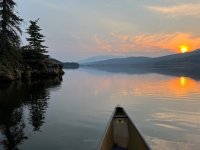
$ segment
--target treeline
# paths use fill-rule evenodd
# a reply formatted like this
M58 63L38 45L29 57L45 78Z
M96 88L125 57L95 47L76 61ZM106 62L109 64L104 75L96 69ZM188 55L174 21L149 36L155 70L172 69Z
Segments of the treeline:
M66 69L78 69L79 68L79 64L75 62L65 62L67 63L63 63L63 67Z
M51 60L47 54L47 46L44 45L45 39L44 41L45 35L41 34L41 30L42 30L38 24L39 20L40 19L28 21L30 22L29 26L26 31L26 32L28 36L26 39L28 41L28 45L22 46L21 37L22 34L21 25L24 21L16 12L15 9L16 4L14 0L0 0L0 81L2 76L6 79L9 74L21 74L19 73L24 72L28 69L29 70L37 70L38 73L45 70L48 72L48 66L53 66L54 64L50 64Z
M12 0L1 0L0 3L0 14L1 18L0 23L0 54L1 58L4 57L16 59L20 59L21 54L21 58L28 62L28 59L34 60L40 60L48 57L49 56L44 54L47 53L46 46L42 45L45 42L44 37L45 36L40 33L41 29L38 25L38 23L39 19L38 19L34 21L29 21L30 25L28 28L26 33L30 36L26 38L29 44L25 46L21 46L21 40L20 36L22 35L22 31L20 27L23 21L24 20L20 17L19 17L15 10L16 3Z

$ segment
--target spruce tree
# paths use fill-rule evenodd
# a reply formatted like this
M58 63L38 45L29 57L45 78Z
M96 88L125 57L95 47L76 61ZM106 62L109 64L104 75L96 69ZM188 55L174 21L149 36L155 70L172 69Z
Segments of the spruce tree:
M27 39L28 43L29 41L28 49L32 50L32 51L35 56L36 57L40 59L43 58L47 57L48 56L44 54L48 52L47 49L46 51L47 46L44 46L43 43L45 42L44 38L46 37L39 32L42 30L38 25L38 23L39 19L38 19L34 21L29 21L30 23L30 25L28 29L27 28L27 33L28 33L30 37L25 39Z
M14 9L15 9L16 3L12 0L0 0L0 53L7 50L9 48L13 48L15 49L20 47L20 40L19 33L21 34L22 32L20 28L20 25L23 20L18 16L17 15Z

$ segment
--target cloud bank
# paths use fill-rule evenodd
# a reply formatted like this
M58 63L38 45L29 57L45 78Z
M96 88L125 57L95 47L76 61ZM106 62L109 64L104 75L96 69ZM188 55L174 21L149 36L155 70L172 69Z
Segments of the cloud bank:
M180 33L182 32L170 33L150 34L142 34L134 36L133 35L121 34L111 32L107 38L101 38L97 36L94 37L94 39L98 48L100 51L118 53L122 54L129 53L134 53L143 54L144 51L147 55L151 53L164 53L169 52L177 53L181 51L179 49L181 45L186 45L188 46L190 51L196 49L200 47L200 37L196 37L194 36L190 33Z

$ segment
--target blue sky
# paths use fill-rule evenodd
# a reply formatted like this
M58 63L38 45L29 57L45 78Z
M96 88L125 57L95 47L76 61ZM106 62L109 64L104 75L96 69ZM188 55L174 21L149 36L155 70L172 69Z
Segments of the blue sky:
M199 28L200 24L200 0L70 0L24 0L26 1L16 0L17 4L17 10L20 16L24 19L23 30L29 26L28 21L40 18L39 24L43 30L41 31L46 37L46 44L49 48L49 52L51 56L63 61L74 61L97 55L111 55L152 56L157 56L179 52L179 48L182 44L188 46L190 50L196 49L200 47L200 32ZM27 35L23 33L23 44L27 44L24 39Z

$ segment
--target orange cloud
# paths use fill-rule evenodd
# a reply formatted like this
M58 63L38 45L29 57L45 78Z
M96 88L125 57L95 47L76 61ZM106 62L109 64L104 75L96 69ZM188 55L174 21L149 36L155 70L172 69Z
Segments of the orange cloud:
M97 45L98 49L103 50L105 50L107 52L111 52L112 50L112 44L108 41L104 40L100 40L95 34L94 38Z
M186 33L176 32L177 33L173 33L151 34L143 34L134 36L125 34L111 33L110 32L109 37L104 38L100 39L99 37L95 36L95 40L98 48L104 50L108 52L124 53L135 52L143 52L147 53L164 52L173 52L177 53L180 52L180 47L181 45L185 45L189 47L189 51L196 49L200 47L200 37L196 37L194 36L190 33Z

